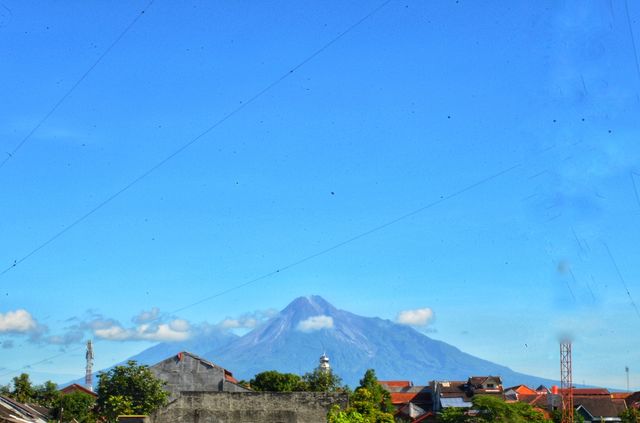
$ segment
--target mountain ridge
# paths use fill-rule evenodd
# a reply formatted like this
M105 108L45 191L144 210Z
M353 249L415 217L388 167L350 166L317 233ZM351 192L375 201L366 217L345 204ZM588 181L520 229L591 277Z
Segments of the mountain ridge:
M421 386L432 380L466 380L469 376L488 375L501 376L506 387L522 383L534 386L556 384L556 381L516 372L505 366L476 357L442 341L433 339L411 327L376 317L364 317L335 307L320 296L313 295L295 299L273 317L242 336L232 335L226 336L220 331L211 331L209 335L179 343L160 343L131 357L140 363L151 365L180 351L187 350L230 370L239 379L249 379L259 372L270 370L302 374L311 371L317 366L320 355L325 353L329 356L333 370L350 386L355 387L367 368L373 368L381 380L408 379Z

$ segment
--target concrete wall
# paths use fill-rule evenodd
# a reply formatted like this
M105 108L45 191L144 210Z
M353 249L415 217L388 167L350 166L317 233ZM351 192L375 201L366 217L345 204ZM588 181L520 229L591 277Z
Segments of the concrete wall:
M218 391L237 392L244 392L249 390L226 380L224 374L224 369L198 357L188 353L183 353L181 360L176 356L164 360L149 368L155 375L166 382L165 389L171 393L171 399L176 398L181 391L203 391L214 392Z
M326 423L326 415L334 404L346 406L348 397L344 394L335 394L304 392L281 393L275 392L182 392L175 400L149 418L149 423Z

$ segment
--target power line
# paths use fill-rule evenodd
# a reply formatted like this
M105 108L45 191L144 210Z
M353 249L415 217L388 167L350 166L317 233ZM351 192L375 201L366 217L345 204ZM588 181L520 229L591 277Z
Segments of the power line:
M353 236L331 246L321 250L244 282L218 292L214 294L200 299L192 303L169 312L148 321L148 323L160 321L166 316L175 314L242 288L248 286L277 275L282 272L303 264L320 256L327 254L344 246L418 214L452 199L500 177L522 166L522 164L515 164L492 174L429 203ZM79 346L66 352L52 356L31 364L26 365L17 370L12 370L0 375L0 377L15 373L28 368L34 365L40 364L60 357L68 353L79 349L83 346ZM95 342L101 341L99 337Z
M626 282L613 255L612 254L607 243L603 241L603 243L612 262L619 278L629 298L630 302L639 318L640 318L640 311L630 292Z
M405 220L424 211L456 197L493 180L521 166L521 164L516 164L477 181L441 198L370 229L360 233L336 244L281 267L245 282L221 291L215 294L203 298L193 303L170 312L170 314L178 313L187 309L260 281L276 275L281 272L285 271L328 253L369 235L379 231L401 221Z
M238 113L269 91L278 85L284 80L323 52L328 48L374 15L393 0L386 0L315 51L278 78L266 86L251 97L247 101L243 102L196 136L182 145L177 149L160 161L112 194L100 203L39 245L0 272L0 276L5 274L21 263L29 258L105 206L145 178L200 140L218 127L226 121Z
M630 174L632 184L636 200L636 201L640 207L640 194L637 187L635 179L636 176L640 176L640 174L636 173L632 171Z
M150 0L146 5L126 27L119 34L116 38L69 89L64 94L17 145L12 151L6 153L5 157L0 164L0 169L29 141L34 134L56 111L64 102L98 65L113 49L136 24L139 20L152 5L155 0Z

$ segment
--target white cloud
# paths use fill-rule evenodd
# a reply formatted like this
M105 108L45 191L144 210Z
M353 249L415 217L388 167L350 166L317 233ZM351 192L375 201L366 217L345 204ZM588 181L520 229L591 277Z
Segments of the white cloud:
M246 313L236 318L228 317L221 321L218 325L223 329L253 329L263 322L269 319L275 315L278 311L271 309L260 310L249 313Z
M5 313L0 313L0 333L26 333L36 329L38 327L37 323L30 313L22 308L14 311L9 311Z
M160 311L158 307L153 307L151 310L147 311L143 311L132 319L133 322L139 324L148 322L153 321L158 319L160 315Z
M432 309L428 308L422 308L418 309L401 311L396 318L396 322L402 324L412 326L423 327L428 325L435 319L435 315Z
M144 324L139 325L133 328L125 328L118 324L107 327L94 329L95 336L103 339L115 341L137 341L142 340L162 342L174 342L186 340L191 336L189 323L181 319L176 319L168 323L164 323L156 325Z
M333 328L334 324L332 317L324 315L316 315L318 316L313 316L299 322L297 326L297 329L303 332L310 332L319 330L324 329L328 329Z

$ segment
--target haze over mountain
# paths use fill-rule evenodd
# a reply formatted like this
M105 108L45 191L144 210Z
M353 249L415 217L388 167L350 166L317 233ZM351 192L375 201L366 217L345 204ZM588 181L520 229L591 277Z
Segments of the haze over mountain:
M178 343L161 343L131 358L145 364L153 364L182 350L188 350L228 369L239 379L248 379L257 373L267 370L300 373L311 371L318 363L319 356L324 352L330 357L332 367L345 383L355 387L367 368L374 368L380 379L409 379L418 384L425 384L430 380L463 380L472 375L501 375L506 386L521 383L537 386L541 384L549 385L556 382L515 372L504 366L472 356L444 342L435 340L410 327L374 317L362 317L335 307L319 296L297 298L279 313L260 326L241 337L214 331L205 337Z

